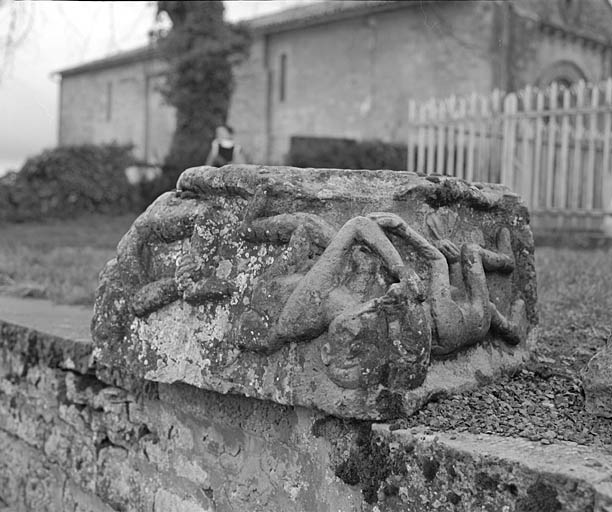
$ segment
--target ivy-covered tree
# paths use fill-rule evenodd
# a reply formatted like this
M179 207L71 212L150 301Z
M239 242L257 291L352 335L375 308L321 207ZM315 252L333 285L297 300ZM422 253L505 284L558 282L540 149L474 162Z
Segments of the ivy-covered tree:
M164 163L164 173L168 179L174 181L185 168L204 164L214 133L215 127L226 122L231 95L234 86L233 65L247 56L250 38L246 25L235 25L225 22L223 1L218 0L205 1L157 1L158 16L165 12L173 25L167 32L157 33L157 43L162 57L168 64L166 84L162 92L169 104L176 108L176 128L169 153Z

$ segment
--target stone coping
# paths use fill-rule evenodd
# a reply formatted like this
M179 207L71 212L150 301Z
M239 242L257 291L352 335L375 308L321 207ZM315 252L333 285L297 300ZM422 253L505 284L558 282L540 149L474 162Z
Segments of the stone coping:
M365 423L372 432L374 446L387 446L386 456L378 460L385 466L382 475L376 479L389 494L379 502L378 510L393 512L407 506L422 507L413 509L451 510L451 504L459 506L455 510L546 510L575 511L590 510L601 512L612 510L612 454L594 446L582 446L568 442L558 442L548 445L519 438L508 438L492 435L461 432L437 432L422 427L395 430L388 423ZM0 351L6 351L25 362L26 366L40 365L83 373L93 370L92 345L86 334L91 312L87 308L55 305L48 301L0 297ZM362 453L355 456L363 461Z
M26 365L40 364L85 373L93 369L92 344L89 329L92 312L90 308L75 306L58 305L46 300L8 297L0 296L0 348L24 355Z
M373 424L372 429L378 444L385 441L389 447L388 467L405 467L406 471L391 470L386 483L399 490L397 497L402 504L415 506L414 510L452 510L587 511L605 512L612 510L612 454L592 446L583 446L570 442L558 442L547 445L521 438L510 438L493 435L462 432L436 432L423 428L391 430L388 424ZM380 510L397 510L398 499L391 499Z

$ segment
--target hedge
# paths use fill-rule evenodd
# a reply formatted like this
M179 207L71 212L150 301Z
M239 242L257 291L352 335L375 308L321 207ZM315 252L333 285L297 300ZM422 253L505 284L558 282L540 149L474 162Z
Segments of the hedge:
M356 169L381 169L406 170L407 152L407 145L387 143L377 140L370 140L358 141L353 139L295 136L290 139L290 149L288 157L288 165L301 167Z
M0 220L15 221L37 220L50 217L63 218L89 212L118 214L142 208L142 192L128 184L125 174L125 169L134 163L131 146L110 144L108 145L88 145L60 147L45 151L27 160L19 172L10 174L0 179Z

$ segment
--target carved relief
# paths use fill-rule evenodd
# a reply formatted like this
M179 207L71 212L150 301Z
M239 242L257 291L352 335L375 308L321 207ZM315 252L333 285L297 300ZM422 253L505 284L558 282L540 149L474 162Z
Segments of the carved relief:
M174 308L197 330L198 311L224 311L226 321L215 339L210 340L201 358L216 351L233 354L216 359L224 364L202 370L204 382L227 380L240 389L250 388L243 373L255 371L254 382L269 382L268 374L317 387L339 390L341 403L347 399L342 393L361 393L350 399L364 404L385 389L395 393L417 388L425 382L433 358L448 358L495 338L511 349L525 341L528 329L525 303L520 293L502 303L489 295L490 275L511 281L516 268L511 228L498 223L485 229L464 220L451 206L429 209L417 226L399 213L363 209L351 217L323 215L318 207L305 211L281 211L272 184L258 184L247 198L234 198L235 216L224 222L226 200L212 197L203 209L199 197L181 190L171 204L195 200L199 209L179 208L173 222L151 227L161 217L150 217L147 227L127 235L125 244L136 256L140 283L132 289L128 302L133 321L124 342L130 339L149 345L141 330L156 322L163 322L165 308L179 303L196 309ZM287 358L287 350L305 359L302 364L308 376L294 375L296 368L273 368ZM162 261L162 253L170 263L152 266L148 260ZM239 273L251 259L249 277ZM262 395L284 398L272 389ZM150 245L160 246L157 253L148 253ZM495 240L487 249L485 240ZM294 397L296 391L282 391Z

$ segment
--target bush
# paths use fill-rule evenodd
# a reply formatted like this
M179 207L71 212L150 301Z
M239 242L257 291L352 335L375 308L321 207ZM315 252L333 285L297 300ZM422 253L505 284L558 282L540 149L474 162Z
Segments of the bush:
M291 138L288 164L297 167L331 168L358 169L381 169L406 170L407 150L406 145L386 143L376 140L357 141L352 139L295 136Z
M83 213L109 213L118 214L141 209L143 205L140 191L128 183L124 170L135 161L130 146L110 144L98 145L66 146L44 151L39 155L29 158L20 171L0 180L0 220L17 221L36 220L46 218L62 218L71 217Z

